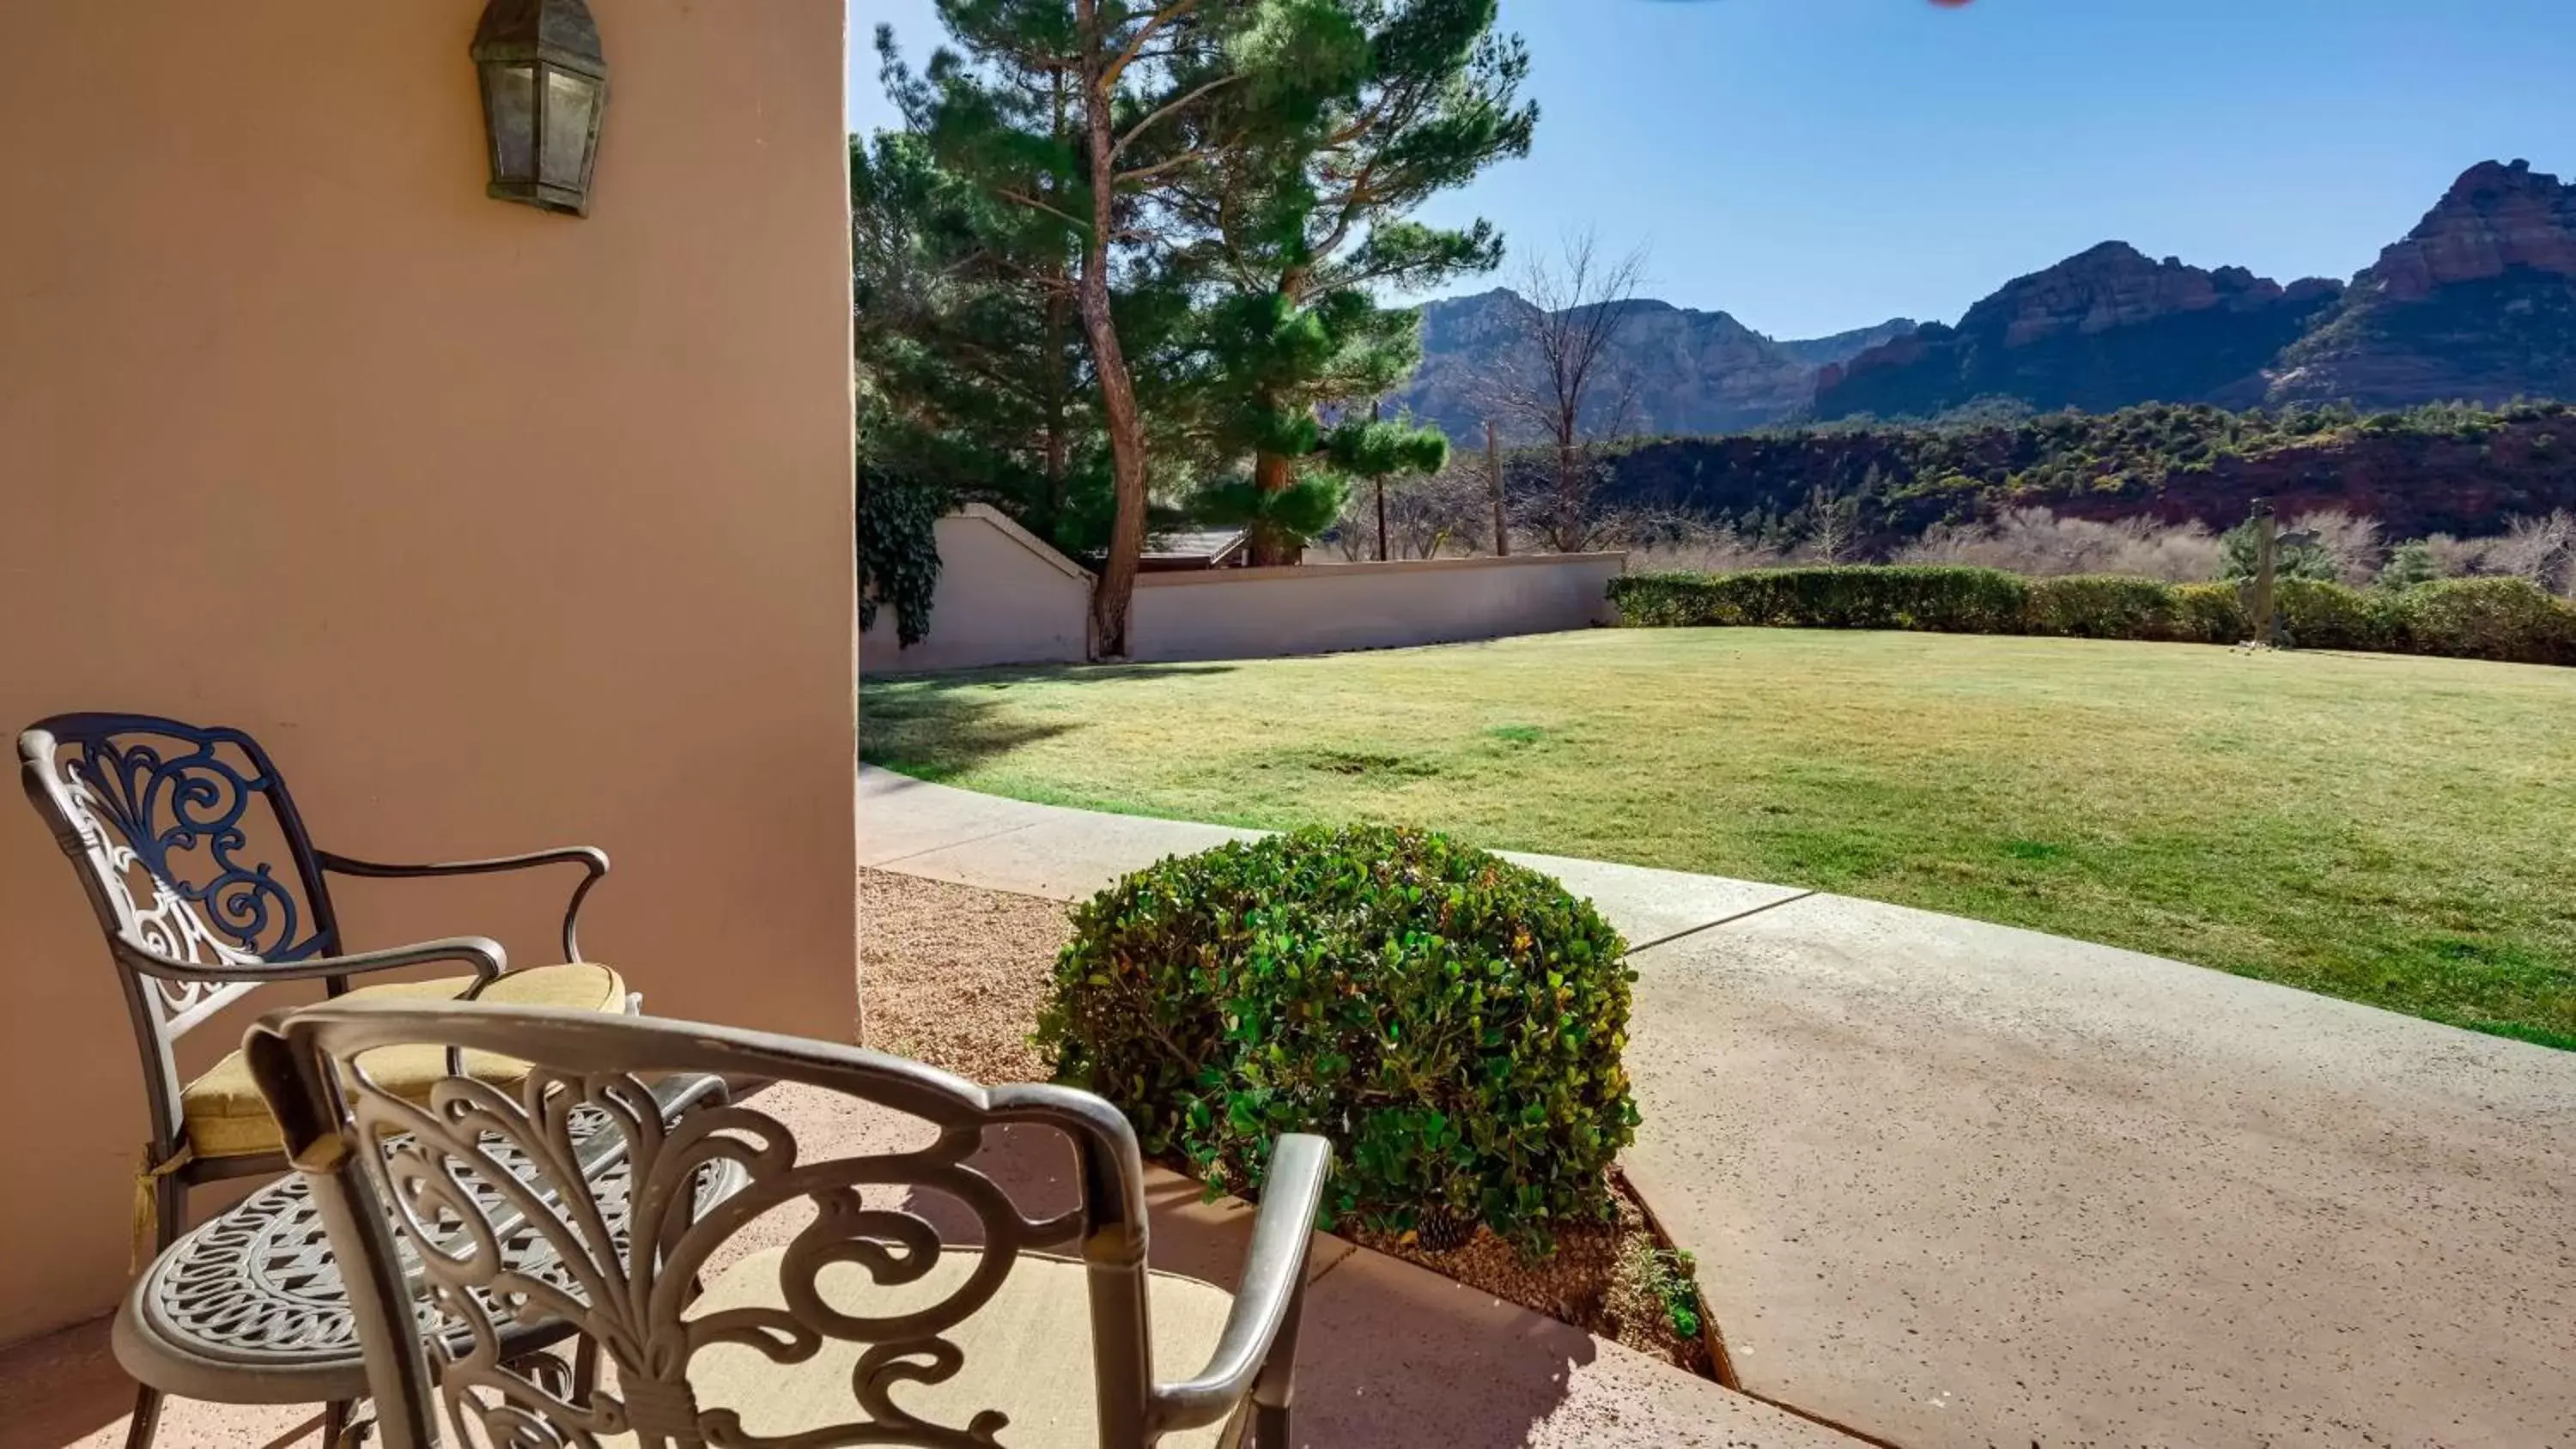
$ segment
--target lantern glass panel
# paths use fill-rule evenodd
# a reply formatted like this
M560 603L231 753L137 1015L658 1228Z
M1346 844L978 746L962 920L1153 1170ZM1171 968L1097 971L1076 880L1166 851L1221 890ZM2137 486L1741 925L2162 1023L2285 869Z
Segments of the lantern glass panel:
M533 66L501 66L487 68L489 120L495 177L502 180L527 181L535 177L536 90Z
M578 188L582 182L593 120L599 100L599 85L589 77L549 68L546 77L547 90L542 153L542 180L551 185Z

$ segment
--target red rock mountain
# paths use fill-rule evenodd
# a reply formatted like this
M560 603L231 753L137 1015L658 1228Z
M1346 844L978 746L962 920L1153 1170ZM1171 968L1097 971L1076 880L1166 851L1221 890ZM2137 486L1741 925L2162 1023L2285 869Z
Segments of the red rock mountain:
M1955 326L1900 321L1807 342L1771 340L1724 314L1637 302L1614 345L1605 394L1634 397L1624 428L1650 434L1719 433L1815 419L1937 417L1993 400L2036 409L2105 412L2149 401L2240 406L2346 401L2374 409L2450 400L2498 402L2519 396L2576 400L2576 188L2519 161L2471 166L2411 231L2347 284L2320 277L2281 283L2232 265L2205 270L2113 240L2008 283L1970 308ZM1426 306L1423 366L1399 401L1461 437L1478 438L1493 394L1530 365L1516 325L1530 305L1508 291Z
M1986 399L2004 399L2044 410L2069 407L2102 412L2146 400L2251 402L2260 397L2264 367L2340 294L2340 284L2318 278L2285 285L2239 267L2197 268L2170 257L2155 261L2124 242L2111 241L2009 283L1971 308L1955 327L1932 325L1819 374L1816 411L1820 417L1937 415Z
M2463 174L2444 197L2404 239L2384 249L2378 262L2356 279L2356 287L2394 301L2423 301L2444 285L2501 278L2519 266L2562 276L2576 276L2576 185L2561 185L2553 174L2533 172L2525 159L2509 163L2483 162Z
M1587 421L1603 431L1672 434L1731 431L1780 423L1803 412L1812 398L1817 370L1914 328L1906 318L1824 338L1779 340L1751 330L1726 313L1691 310L1640 298L1628 306L1601 365L1593 399L1601 413ZM1423 308L1424 361L1396 403L1459 439L1481 447L1483 420L1494 416L1508 438L1526 442L1526 423L1494 400L1502 391L1526 387L1536 374L1524 327L1536 313L1531 303L1505 288L1478 295L1432 302ZM1609 416L1624 399L1626 416Z
M2356 277L2343 303L2279 358L2269 380L2268 397L2276 403L2341 399L2376 408L2452 399L2498 402L2515 396L2576 398L2576 188L2519 161L2481 163L2464 173L2416 227Z

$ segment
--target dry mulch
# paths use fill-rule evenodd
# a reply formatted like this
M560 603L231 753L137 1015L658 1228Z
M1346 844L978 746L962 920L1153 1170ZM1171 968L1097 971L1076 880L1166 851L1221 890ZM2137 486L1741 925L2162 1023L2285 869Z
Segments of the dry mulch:
M924 1062L982 1083L1046 1081L1053 1073L1028 1041L1046 990L1049 965L1071 933L1066 907L1056 902L870 870L860 871L860 961L863 1025L868 1046Z
M1346 1236L1373 1250L1428 1269L1497 1297L1571 1324L1706 1377L1719 1377L1710 1346L1715 1336L1685 1338L1676 1333L1665 1308L1624 1265L1669 1246L1655 1232L1627 1184L1613 1174L1615 1223L1561 1232L1553 1256L1532 1261L1491 1230L1479 1227L1465 1245L1437 1253L1389 1235L1362 1230L1346 1231Z
M870 870L860 871L862 1001L867 1044L983 1082L1044 1081L1051 1071L1029 1042L1054 956L1071 935L1066 906L1056 902ZM1535 1262L1483 1227L1460 1247L1440 1252L1364 1230L1348 1234L1361 1244L1701 1374L1715 1377L1709 1341L1677 1336L1661 1304L1622 1267L1663 1246L1627 1185L1614 1175L1616 1224L1561 1233L1556 1254Z

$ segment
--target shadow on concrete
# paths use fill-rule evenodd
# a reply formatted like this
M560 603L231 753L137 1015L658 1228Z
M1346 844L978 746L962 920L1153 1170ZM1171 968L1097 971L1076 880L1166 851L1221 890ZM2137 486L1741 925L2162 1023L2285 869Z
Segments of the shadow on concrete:
M1474 1449L1490 1446L1665 1443L1665 1439L1624 1439L1591 1423L1557 1423L1575 1376L1595 1361L1599 1347L1583 1332L1413 1266L1357 1250L1339 1238L1317 1238L1298 1361L1295 1442L1301 1446ZM1147 1186L1151 1266L1235 1289L1255 1214L1236 1200L1207 1201L1197 1183L1149 1170ZM992 1133L972 1163L1006 1190L1024 1213L1041 1218L1077 1205L1070 1141L1047 1128L1009 1128ZM933 1223L947 1241L980 1242L981 1230L972 1213L945 1195L915 1191L903 1206ZM1156 1364L1156 1376L1170 1380L1197 1371L1199 1365Z
M110 1318L99 1318L0 1351L0 1449L121 1449L137 1386L114 1360L110 1344ZM168 1399L154 1449L281 1449L318 1440L321 1416L317 1405L225 1406Z
M1437 1276L1324 1237L1317 1239L1300 1347L1295 1442L1344 1449L1680 1444L1702 1443L1681 1418L1645 1414L1661 1385L1618 1363L1583 1384L1581 1405L1566 1402L1601 1351L1584 1333ZM112 1449L121 1443L134 1388L111 1356L105 1319L0 1352L0 1449ZM1238 1201L1207 1202L1194 1182L1155 1172L1147 1188L1152 1266L1234 1288L1255 1215ZM925 1145L923 1125L793 1087L760 1094L759 1104L794 1128L807 1161L857 1152L901 1151ZM277 1449L312 1437L317 1421L313 1406L230 1407L172 1399L165 1413L157 1449ZM1071 1143L1051 1128L997 1130L974 1160L1030 1217L1051 1217L1075 1204ZM957 1244L983 1241L982 1225L963 1204L942 1194L912 1191L898 1200ZM767 1243L783 1242L808 1215L798 1214L758 1234ZM1200 1365L1157 1365L1158 1377L1179 1378Z

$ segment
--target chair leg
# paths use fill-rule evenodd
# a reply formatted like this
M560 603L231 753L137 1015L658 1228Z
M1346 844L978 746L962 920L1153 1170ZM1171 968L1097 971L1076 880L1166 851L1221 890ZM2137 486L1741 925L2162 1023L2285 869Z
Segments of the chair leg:
M187 1185L177 1173L168 1173L154 1179L154 1236L153 1251L155 1258L174 1244L187 1228Z
M335 1401L325 1405L322 1419L320 1442L322 1449L340 1449L348 1434L353 1404L349 1401Z
M1301 1262L1284 1321L1254 1382L1251 1393L1254 1409L1252 1432L1253 1449L1290 1449L1295 1362L1305 1294L1305 1265Z
M187 1186L175 1172L156 1177L152 1184L152 1202L154 1215L152 1253L156 1259L182 1236L186 1227ZM157 1432L164 1396L162 1392L149 1386L139 1386L125 1441L126 1449L149 1449Z
M149 1449L157 1430L163 1399L161 1391L146 1386L138 1389L125 1441L126 1449Z

